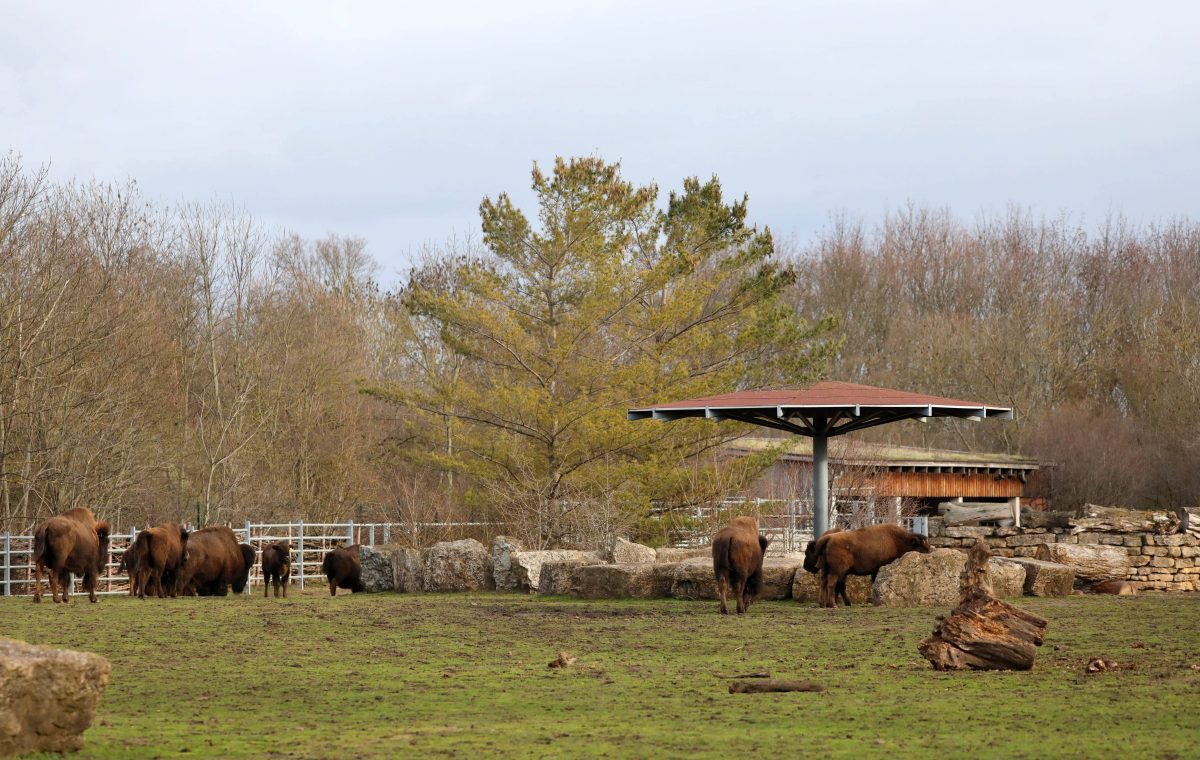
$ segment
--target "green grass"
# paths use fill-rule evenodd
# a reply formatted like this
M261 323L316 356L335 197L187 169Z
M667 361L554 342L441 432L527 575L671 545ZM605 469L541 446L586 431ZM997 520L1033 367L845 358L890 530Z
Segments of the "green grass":
M140 601L109 597L92 606L79 597L69 606L0 598L0 635L98 653L112 661L114 674L80 757L386 757L424 755L547 757L747 756L756 750L789 756L855 757L1196 757L1200 752L1194 721L1200 680L1200 595L1026 599L1017 602L1051 621L1033 673L936 673L915 651L942 610L822 609L790 602L758 603L747 617L719 617L715 603L666 600L600 602L490 594L322 596L311 589L286 600L235 597ZM716 674L760 669L824 684L825 693L731 695ZM1085 664L1095 654L1137 667L1087 676ZM562 672L545 667L561 648L579 656L577 665Z

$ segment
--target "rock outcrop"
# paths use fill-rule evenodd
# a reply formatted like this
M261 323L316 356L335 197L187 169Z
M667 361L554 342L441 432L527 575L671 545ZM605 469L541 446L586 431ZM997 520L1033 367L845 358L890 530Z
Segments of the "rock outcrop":
M537 593L544 595L570 595L574 580L575 574L578 568L594 564L596 560L568 559L564 560L548 561L541 563L540 568Z
M393 559L389 550L384 546L375 547L359 545L360 579L365 592L380 592L393 590L395 586Z
M808 602L817 603L819 599L819 574L809 573L801 567L795 573L792 588L792 598L799 602ZM870 576L857 576L851 575L846 578L846 591L852 604L871 604L872 588Z
M1022 566L1025 570L1024 593L1032 596L1055 597L1070 595L1074 586L1075 572L1068 566L1057 563L1022 557L1015 557L1002 560Z
M423 589L428 592L456 592L494 589L495 585L491 555L485 546L475 539L465 539L456 541L435 543L426 553L423 577Z
M713 562L710 558L694 558L675 564L670 589L670 596L682 599L718 599ZM802 563L802 558L777 558L769 557L764 560L763 569L763 586L756 600L778 600L792 597L793 580Z
M598 553L578 550L541 550L516 552L511 555L511 573L518 590L527 592L536 591L540 593L566 593L566 591L546 592L541 591L540 573L545 563L564 562L569 561L584 564L598 564L604 561Z
M656 598L669 596L676 566L672 564L636 563L626 564L588 565L577 568L573 575L571 595L587 599Z
M872 591L872 601L875 605L894 607L942 606L955 607L959 602L960 577L968 556L963 552L951 549L936 549L929 553L910 552L880 569ZM997 598L1020 596L1024 590L1025 570L1019 565L992 558L989 563L989 572L994 593Z
M83 733L92 723L100 699L111 678L111 666L107 660L95 654L31 645L14 639L0 638L0 757L38 752L63 752L79 750L83 747Z
M616 538L606 550L604 558L608 562L616 564L633 564L652 563L656 562L656 551L649 547L620 538Z
M521 590L518 580L513 571L512 558L513 553L522 551L523 547L516 539L506 536L497 536L493 539L492 548L493 572L496 590L504 592L515 592Z

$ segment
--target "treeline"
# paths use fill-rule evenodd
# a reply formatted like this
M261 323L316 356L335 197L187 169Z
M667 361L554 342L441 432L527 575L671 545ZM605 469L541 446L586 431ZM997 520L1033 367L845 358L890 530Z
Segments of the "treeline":
M120 526L170 519L203 523L282 517L353 517L358 504L377 504L388 489L379 444L387 428L376 405L354 389L353 377L387 371L387 301L372 280L373 266L362 241L343 237L311 242L286 234L269 235L239 207L221 202L165 208L145 202L136 185L58 184L11 156L0 160L0 527L19 531L50 514L82 505Z
M1098 229L1017 213L967 224L942 211L908 207L872 228L839 220L804 249L780 252L769 232L752 224L746 198L726 199L718 181L690 179L663 200L657 187L626 183L617 166L594 158L562 160L531 175L538 208L522 211L505 195L483 199L480 243L429 251L395 292L381 290L364 240L342 237L313 240L267 230L231 202L154 205L135 186L57 183L11 156L0 160L0 529L21 530L52 513L83 505L121 526L168 520L214 523L249 519L492 520L533 544L552 545L659 528L645 517L734 493L765 460L720 463L710 455L740 429L732 423L626 423L625 409L655 401L829 377L1013 405L1018 423L901 425L872 434L926 445L1027 452L1054 462L1054 494L1062 503L1195 504L1200 494L1195 427L1200 359L1200 229L1190 221L1138 228L1113 219Z
M1051 463L1052 492L1058 507L1069 508L1086 503L1173 507L1200 504L1200 225L1189 219L1139 226L1115 216L1086 227L1066 216L1043 219L1016 208L1003 215L967 223L942 210L908 206L872 227L839 218L796 258L802 274L790 299L803 314L837 314L844 345L828 371L833 378L1012 405L1017 423L910 423L878 429L873 435L915 444L1028 453Z

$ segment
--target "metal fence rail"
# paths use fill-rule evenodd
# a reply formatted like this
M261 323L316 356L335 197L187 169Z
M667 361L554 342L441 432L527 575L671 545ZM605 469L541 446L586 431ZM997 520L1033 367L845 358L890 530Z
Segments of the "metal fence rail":
M390 523L310 523L299 521L294 523L245 523L239 527L230 526L239 542L250 544L256 552L245 593L250 593L251 586L262 586L261 551L264 545L277 541L290 541L293 557L291 582L304 589L306 579L317 577L324 581L320 568L325 554L337 545L390 543L393 537L413 538L432 535L443 536L473 534L486 539L489 528L499 527L497 523L468 522ZM0 534L0 577L3 596L32 596L34 583L33 536L5 533ZM96 594L111 595L129 593L130 577L116 573L123 554L134 542L139 531L135 528L125 533L112 533L104 570L97 582ZM81 578L73 578L72 594L82 593ZM43 578L43 592L49 587Z

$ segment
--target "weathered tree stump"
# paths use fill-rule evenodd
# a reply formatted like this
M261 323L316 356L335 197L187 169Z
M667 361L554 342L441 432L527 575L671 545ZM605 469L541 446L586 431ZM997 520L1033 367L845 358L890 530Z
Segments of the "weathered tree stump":
M1037 646L1041 646L1048 621L993 597L988 572L990 552L981 538L971 551L961 576L959 605L948 617L940 618L932 636L919 643L919 651L938 670L973 669L986 670L1030 670L1033 666Z

